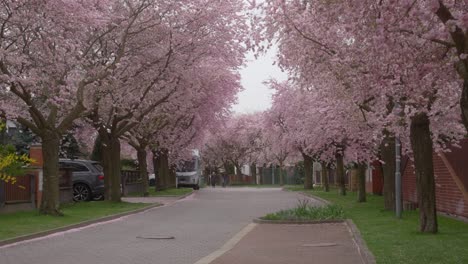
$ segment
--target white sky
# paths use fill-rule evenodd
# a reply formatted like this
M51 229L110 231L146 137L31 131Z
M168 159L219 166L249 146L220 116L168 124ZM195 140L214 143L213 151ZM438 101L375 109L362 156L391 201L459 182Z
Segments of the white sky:
M257 59L255 59L254 55L250 53L247 56L247 60L246 67L240 71L241 77L241 83L244 88L244 90L238 94L238 103L232 107L233 113L250 113L265 110L271 107L271 96L273 92L263 82L271 78L274 78L278 80L287 80L287 75L279 69L279 67L273 64L275 57L276 49L272 48L265 55L261 56Z

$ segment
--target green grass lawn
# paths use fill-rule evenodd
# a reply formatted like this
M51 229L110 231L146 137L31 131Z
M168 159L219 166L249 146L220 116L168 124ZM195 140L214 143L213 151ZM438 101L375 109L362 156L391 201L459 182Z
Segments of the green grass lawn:
M152 188L150 188L149 191L150 196L154 197L161 196L181 196L192 192L194 190L191 188L171 188L160 191L155 191L154 187ZM131 194L127 195L131 197L142 196L142 193L130 193Z
M422 263L426 264L439 263L468 263L468 223L441 216L438 217L439 227L439 233L435 235L431 234L423 234L418 231L418 211L404 211L402 219L395 219L393 212L383 210L383 196L369 195L367 203L356 203L356 193L349 193L344 197L338 196L337 190L332 190L327 193L321 190L306 191L309 193L325 199L333 203L343 207L346 218L352 219L359 229L369 248L375 256L378 263ZM305 191L300 188L291 188L296 191Z
M6 239L61 227L85 221L115 214L134 210L148 206L148 204L136 203L124 203L126 202L117 203L105 201L93 201L89 202L85 202L62 205L64 216L60 217L41 215L36 211L21 212L4 214L0 214L0 240L4 240Z

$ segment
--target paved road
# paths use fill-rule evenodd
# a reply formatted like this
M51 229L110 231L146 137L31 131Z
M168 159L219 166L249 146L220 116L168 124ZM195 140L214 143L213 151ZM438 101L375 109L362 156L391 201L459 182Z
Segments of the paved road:
M241 240L230 250L210 264L314 264L360 264L365 263L358 250L356 242L353 239L346 223L330 223L326 224L294 225L262 224L258 225Z
M6 248L0 249L0 264L61 264L65 263L70 264L78 263L121 264L191 264L221 247L226 241L238 232L254 218L281 209L294 206L298 200L305 198L293 192L285 192L277 189L231 188L223 189L219 188L213 189L206 188L199 191L192 195L169 206L153 209L143 213L127 217L121 220L102 225L90 227L74 232L59 235ZM136 238L140 236L175 236L174 240L157 240Z

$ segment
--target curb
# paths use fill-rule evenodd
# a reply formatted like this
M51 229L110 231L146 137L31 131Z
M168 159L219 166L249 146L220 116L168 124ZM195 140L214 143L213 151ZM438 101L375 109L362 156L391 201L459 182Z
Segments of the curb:
M280 190L287 192L299 193L300 194L304 196L306 196L317 200L327 205L331 204L330 202L324 199L302 191L296 191L290 190L284 187Z
M140 213L153 208L158 207L163 205L161 204L154 204L138 209L126 212L116 214L102 217L96 219L88 220L74 224L69 225L44 231L42 231L31 234L24 235L4 240L0 240L0 247L6 246L10 244L38 238L65 231L77 228L81 228L90 225L102 222L113 220L118 218L135 214Z
M348 231L351 233L353 241L354 241L360 255L362 259L364 264L375 264L376 262L375 257L372 253L368 248L364 240L363 240L359 230L352 220L351 219L348 219L340 221L345 223L348 228ZM299 191L300 194L320 201L324 203L325 204L332 204L332 203L324 199L311 194ZM284 190L287 191L291 191L289 190ZM268 220L271 221L273 220Z
M125 196L125 198L156 198L160 197L173 198L178 198L178 200L185 198L188 196L192 195L195 191L193 189L192 191L183 195L167 195L149 196L145 197L141 196Z
M324 199L311 194L300 191L298 193L304 196L306 196L317 200L325 204L325 205L329 205L332 203Z
M195 192L193 189L192 191L186 194L180 196L174 195L168 195L152 196L155 197L170 197L177 198L178 196L178 200L183 199L195 193Z
M330 220L281 220L266 220L258 218L257 218L253 220L254 223L261 224L316 224L335 223L342 223L347 221L342 219Z
M360 254L364 264L375 264L376 262L375 258L371 251L368 248L365 242L362 238L359 230L352 220L348 219L345 221L356 245Z

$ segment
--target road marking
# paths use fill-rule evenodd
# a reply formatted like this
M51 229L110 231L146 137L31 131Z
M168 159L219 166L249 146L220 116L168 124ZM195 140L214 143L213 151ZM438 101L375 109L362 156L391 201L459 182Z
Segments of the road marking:
M257 226L257 224L255 223L251 223L246 226L239 232L224 244L221 248L206 256L194 263L195 264L208 264L212 262L216 259L221 256L225 253L230 250L245 236Z

